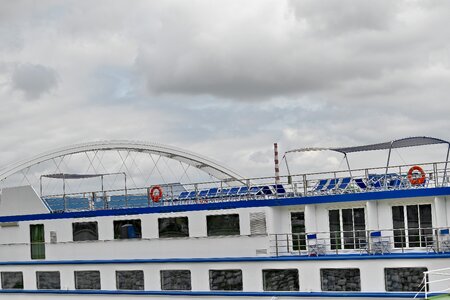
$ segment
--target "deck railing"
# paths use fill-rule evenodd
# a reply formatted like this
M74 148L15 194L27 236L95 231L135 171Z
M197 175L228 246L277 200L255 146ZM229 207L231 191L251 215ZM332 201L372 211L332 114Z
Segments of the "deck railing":
M274 177L251 178L240 181L218 181L202 182L191 184L161 184L163 196L159 202L153 202L149 195L151 187L120 189L78 193L50 195L42 196L52 211L58 211L108 209L128 207L136 207L159 206L216 202L266 199L319 196L394 190L401 190L431 188L447 186L449 181L449 172L445 172L445 162L436 162L407 165L362 169L283 176L276 182ZM423 170L423 174L414 172L413 177L408 176L408 171L415 165L420 166ZM424 182L414 180L422 178Z
M423 272L423 278L420 291L415 295L414 299L418 297L419 295L423 293L425 299L430 299L432 296L450 292L450 268L443 268L439 269L431 270ZM430 291L430 285L436 285L436 284L442 287L437 290Z
M434 253L443 253L450 252L450 237L448 228L412 228L408 229L399 228L395 229L371 230L340 231L330 232L292 233L270 235L270 249L269 253L274 256L305 255L314 256L327 255L352 254L381 254L419 252Z

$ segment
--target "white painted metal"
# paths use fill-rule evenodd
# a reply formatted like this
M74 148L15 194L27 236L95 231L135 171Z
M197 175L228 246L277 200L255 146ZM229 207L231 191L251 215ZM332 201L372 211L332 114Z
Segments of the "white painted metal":
M14 163L3 167L0 171L0 180L3 180L9 176L36 164L56 158L68 155L90 151L105 150L127 150L141 152L146 152L156 154L181 161L206 172L217 179L222 180L240 181L244 178L234 171L202 155L174 147L155 143L134 141L101 141L74 145L54 150L40 154L32 158Z

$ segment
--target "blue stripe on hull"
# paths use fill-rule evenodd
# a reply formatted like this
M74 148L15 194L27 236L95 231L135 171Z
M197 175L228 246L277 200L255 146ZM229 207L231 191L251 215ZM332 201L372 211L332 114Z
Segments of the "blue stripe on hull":
M396 254L375 255L361 254L328 255L312 257L308 256L292 256L270 257L234 257L212 258L179 258L157 259L125 259L103 260L69 260L47 261L43 260L31 261L12 261L0 262L0 265L71 265L94 264L130 264L153 263L210 263L233 262L271 262L294 261L328 261L351 260L386 260L393 259L397 260L402 259L446 259L450 258L450 253L444 253L440 254L432 253L415 253L403 254L400 253Z
M412 298L417 294L410 292L251 292L229 291L133 291L111 290L0 290L0 294L49 294L72 295L132 295L167 296L212 296L247 297L308 297L327 298L331 297L342 298L353 298L357 297L364 298ZM420 294L416 298L424 298L424 294Z
M229 201L201 204L191 204L151 207L108 210L82 211L78 212L54 213L28 215L8 216L0 217L0 222L11 222L58 219L77 218L123 215L131 215L161 213L195 211L230 209L240 208L259 207L285 206L298 205L328 203L362 201L408 198L450 195L450 187L441 187L439 188L432 188L403 190L379 191L359 193L303 197L270 199L266 200Z

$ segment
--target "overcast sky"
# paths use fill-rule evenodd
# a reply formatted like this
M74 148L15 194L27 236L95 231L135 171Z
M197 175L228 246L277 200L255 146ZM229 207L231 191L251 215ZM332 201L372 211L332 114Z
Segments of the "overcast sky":
M15 1L0 2L0 166L60 146L95 140L124 139L158 142L183 148L209 156L248 176L271 175L273 142L278 142L281 152L294 148L312 146L345 146L382 142L407 136L426 135L449 139L450 87L450 1L301 0L147 1L65 1L55 0Z

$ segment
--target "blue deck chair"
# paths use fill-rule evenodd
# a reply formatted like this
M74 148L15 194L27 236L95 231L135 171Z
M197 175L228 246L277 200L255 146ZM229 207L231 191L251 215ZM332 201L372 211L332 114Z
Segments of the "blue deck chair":
M262 186L261 192L263 193L261 194L268 195L273 195L273 193L270 187L271 186Z
M230 189L226 188L225 189L221 189L219 193L218 194L219 197L224 197L228 196Z
M187 199L187 198L189 194L189 192L188 191L184 191L180 193L176 199L173 200L183 200Z
M207 194L208 194L209 190L201 190L198 195L199 198L206 198Z
M240 188L238 187L234 187L232 188L231 188L228 194L228 196L233 197L237 196L238 192Z
M218 188L211 188L208 192L207 197L209 198L213 198L217 197L218 192Z
M238 194L239 195L244 195L248 193L249 188L246 186L244 186L240 188Z
M282 184L277 184L273 185L274 190L275 188L276 194L280 196L280 195L283 196L286 194L286 190Z
M196 191L193 191L189 192L189 193L187 197L187 199L195 199L197 195L197 192Z
M400 178L393 178L389 180L389 186L387 186L391 189L399 189L401 186L402 182Z
M345 192L345 191L348 187L351 181L351 177L346 177L342 178L340 183L337 187L340 192Z
M312 192L314 193L318 193L322 192L328 183L329 180L327 179L321 179L313 189Z
M365 179L359 178L355 178L354 181L361 190L366 190L368 187L364 180Z
M375 189L378 189L383 188L383 183L384 175L370 174L368 176L368 182L369 186Z
M263 187L256 186L252 186L249 190L249 195L254 196L259 195L261 194L259 194L262 188Z
M337 178L333 178L332 180L331 178L328 184L325 189L327 191L331 191L335 189L339 181L339 179Z

